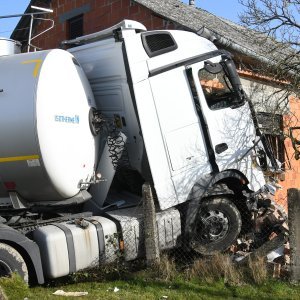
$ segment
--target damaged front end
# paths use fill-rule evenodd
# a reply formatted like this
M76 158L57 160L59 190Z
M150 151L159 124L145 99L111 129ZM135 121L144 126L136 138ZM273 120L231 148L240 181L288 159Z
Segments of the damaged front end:
M286 232L287 228L286 224L287 220L287 215L283 208L278 204L276 203L274 198L277 186L269 184L266 184L258 191L254 193L244 193L244 195L247 199L246 203L248 208L252 213L252 230L247 234L251 241L251 247L247 250L255 249L259 247L270 239L274 235L284 232Z
M231 247L229 251L232 255L232 259L237 263L242 264L248 262L250 258L264 257L270 266L274 268L273 273L273 277L279 277L288 271L289 260L288 225L288 218L284 208L275 201L275 193L278 186L275 184L267 184L258 191L256 193L244 194L247 199L247 206L252 214L251 224L252 222L251 230L243 235L240 235L236 242Z

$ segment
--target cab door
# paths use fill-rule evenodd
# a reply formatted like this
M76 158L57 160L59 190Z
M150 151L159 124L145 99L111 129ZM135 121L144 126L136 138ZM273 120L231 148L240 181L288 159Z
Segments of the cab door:
M255 130L248 103L239 101L229 78L230 74L225 71L223 64L218 63L221 59L219 56L208 61L203 61L187 67L187 73L192 87L196 97L195 103L202 115L202 126L206 132L206 141L208 149L210 149L211 163L215 162L214 170L221 171L228 169L238 169L246 175L250 171L252 166L250 154L255 138Z

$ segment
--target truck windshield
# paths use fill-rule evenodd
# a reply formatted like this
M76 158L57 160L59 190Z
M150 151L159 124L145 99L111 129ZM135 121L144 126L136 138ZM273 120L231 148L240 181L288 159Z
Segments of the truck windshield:
M199 71L198 75L200 83L208 105L211 110L217 110L227 108L232 106L236 97L234 90L229 79L222 68L219 68L219 72L215 74L210 72L204 68Z

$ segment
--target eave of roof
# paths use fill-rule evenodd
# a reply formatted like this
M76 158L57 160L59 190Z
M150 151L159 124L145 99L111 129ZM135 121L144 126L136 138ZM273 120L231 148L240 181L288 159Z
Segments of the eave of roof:
M219 46L224 47L229 50L231 49L238 53L268 64L274 62L274 57L279 58L283 56L286 51L291 51L291 49L283 48L278 51L278 46L280 43L270 38L268 38L260 33L237 24L223 18L218 17L205 10L185 4L178 0L133 0L137 3L151 10L156 14L192 31L197 32L202 29L205 28L214 35L218 39L214 42ZM263 40L265 44L262 47L258 40ZM270 53L270 49L274 49L274 53Z
M178 0L133 0L137 3L149 9L158 16L171 21L187 30L197 32L201 29L205 28L218 39L214 42L220 47L223 47L229 50L244 56L249 57L255 60L269 64L274 60L274 56L278 58L285 52L290 50L284 49L280 51L277 50L278 43L272 39L267 39L262 34L249 29L225 19L216 16L205 10L185 4ZM28 16L21 18L10 38L21 41L25 40L28 35L28 30L30 19ZM26 13L31 11L30 5L40 5L49 6L52 0L31 0L25 12ZM264 39L265 46L261 46L257 41L259 39ZM274 53L270 54L270 49L276 49Z

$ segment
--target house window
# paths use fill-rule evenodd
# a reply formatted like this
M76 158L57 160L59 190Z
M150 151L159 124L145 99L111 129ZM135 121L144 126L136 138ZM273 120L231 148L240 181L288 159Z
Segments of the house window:
M68 20L68 32L69 34L68 39L75 39L75 38L83 35L83 14L82 14Z
M283 131L283 119L282 115L275 114L269 113L261 112L257 114L258 124L261 131L266 137L274 156L281 164L281 168L284 169L285 157L285 151Z

